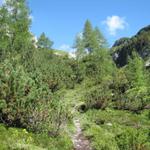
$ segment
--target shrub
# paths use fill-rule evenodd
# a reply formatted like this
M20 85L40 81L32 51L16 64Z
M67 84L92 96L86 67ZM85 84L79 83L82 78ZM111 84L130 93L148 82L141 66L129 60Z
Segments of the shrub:
M133 111L136 111L144 109L144 108L150 101L150 97L149 92L147 87L137 87L135 88L134 88L127 90L125 94L126 94L126 101L124 102L125 104L125 108Z
M124 128L126 129L122 130L122 133L118 134L115 138L119 147L120 150L126 150L124 149L131 150L129 149L134 150L149 150L150 146L149 148L148 138L149 139L148 135L147 130L140 130L132 128Z
M101 127L95 125L94 124L91 128L86 131L86 136L90 138L91 139L91 143L92 147L96 150L119 150L117 143L115 140L115 136L114 134L109 132L106 130L101 128Z
M105 109L109 104L110 100L111 102L112 95L111 90L110 90L108 85L104 84L106 85L103 84L99 86L95 86L93 87L85 93L85 101L87 105L87 108Z
M60 99L56 98L58 97L53 96L48 87L45 83L43 84L42 80L38 78L34 79L30 77L28 73L25 72L22 66L18 65L13 65L8 61L6 60L5 62L0 65L0 113L0 121L8 125L8 126L23 127L36 132L48 132L49 130L56 129L60 128L61 125L67 117L66 112L67 114L67 109L63 107L60 103Z

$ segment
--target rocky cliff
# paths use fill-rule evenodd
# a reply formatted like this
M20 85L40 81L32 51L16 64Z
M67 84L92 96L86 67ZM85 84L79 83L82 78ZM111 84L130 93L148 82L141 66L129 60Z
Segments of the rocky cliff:
M116 63L118 67L122 67L126 65L128 61L128 58L132 56L132 52L135 51L146 61L144 62L149 62L150 58L150 25L148 26L143 28L134 36L130 38L122 38L116 41L112 47L111 49L111 53L115 62Z

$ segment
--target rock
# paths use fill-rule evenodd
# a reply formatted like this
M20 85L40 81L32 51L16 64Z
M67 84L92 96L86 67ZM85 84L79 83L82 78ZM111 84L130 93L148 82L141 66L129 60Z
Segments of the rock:
M76 132L74 136L73 134L72 140L74 144L74 148L75 146L74 150L91 150L90 145L90 141L89 143L88 139L85 138L82 132L82 130L80 126L80 122L77 118L75 121L74 119L74 124L76 128Z
M112 126L112 123L108 123L105 125L109 126Z
M134 36L130 38L122 38L116 41L110 50L112 55L113 59L118 67L122 67L126 65L128 62L128 58L131 57L132 59L132 52L135 51L136 51L143 60L148 60L150 57L150 25L142 29Z

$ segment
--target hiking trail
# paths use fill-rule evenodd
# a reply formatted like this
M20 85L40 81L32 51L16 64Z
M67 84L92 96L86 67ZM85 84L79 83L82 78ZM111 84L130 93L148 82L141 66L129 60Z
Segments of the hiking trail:
M73 123L75 128L75 132L70 135L72 139L72 141L74 145L74 150L92 150L90 146L90 143L88 139L84 136L81 126L80 119L79 120L80 116L80 113L78 112L78 108L83 102L81 101L82 97L82 92L83 92L82 88L75 88L75 89L67 91L64 96L65 102L67 102L70 107L73 117Z
M74 119L74 124L76 128L76 133L72 136L72 140L74 145L74 150L92 150L90 147L90 143L88 139L85 139L87 138L83 135L82 130L81 128L79 119Z

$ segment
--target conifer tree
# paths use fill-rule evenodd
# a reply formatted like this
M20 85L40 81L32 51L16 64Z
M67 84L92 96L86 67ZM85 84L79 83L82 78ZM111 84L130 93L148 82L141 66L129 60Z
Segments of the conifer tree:
M0 61L3 61L4 60L6 55L7 55L8 49L8 44L9 46L8 42L9 40L8 29L8 24L7 26L8 22L8 11L4 6L3 4L1 7L0 5Z
M146 86L147 82L146 71L145 69L143 60L139 56L136 52L135 53L134 51L132 55L133 59L130 58L129 60L128 69L128 75L129 79L131 82L131 86L134 87Z
M9 20L7 26L8 24L8 29L10 40L10 50L14 51L14 50L18 52L27 50L30 46L31 39L31 35L29 31L29 29L31 22L30 16L30 12L27 5L25 0L6 0L5 7L6 7L9 14Z
M84 47L83 36L81 34L78 34L76 37L74 45L73 49L74 47L76 50L76 58L79 59L84 58L82 57L86 55L86 52Z
M84 27L83 34L83 41L85 45L85 50L86 48L88 52L91 53L96 50L99 49L99 44L96 38L96 36L93 30L93 28L89 20L87 20Z
M0 39L1 39L2 47L2 49L0 45L0 49L2 50L1 54L4 60L7 57L15 58L13 57L18 57L18 61L22 64L27 68L28 68L31 66L32 62L31 62L33 54L33 51L34 47L32 41L33 36L31 34L29 29L31 22L30 15L30 11L27 5L26 0L5 0L5 2L2 7L1 11L1 15L2 17L0 20L1 23L2 21L2 29L0 32L1 34L2 32Z
M97 26L96 28L95 26L94 32L98 43L100 48L106 48L107 46L107 42L103 35Z
M39 38L37 44L39 49L40 48L47 49L51 49L53 44L53 42L47 37L46 37L45 33L42 33Z
M136 52L133 52L132 56L133 58L129 60L129 63L127 69L127 76L130 84L130 88L126 91L126 103L125 107L131 110L136 111L140 109L143 109L150 101L150 97L148 81L147 71L145 69L144 63L142 59L143 58L140 58Z

